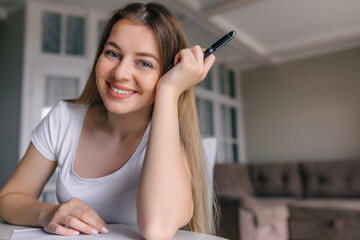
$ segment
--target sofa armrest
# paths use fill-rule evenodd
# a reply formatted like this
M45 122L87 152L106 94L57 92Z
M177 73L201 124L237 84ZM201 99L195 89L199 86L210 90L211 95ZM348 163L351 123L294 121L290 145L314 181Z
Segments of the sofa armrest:
M220 236L230 239L235 240L245 239L248 240L256 240L254 231L257 227L256 221L257 221L256 209L258 208L257 200L253 197L247 194L239 196L231 195L226 195L218 196L218 201L220 208L221 212L220 223Z
M221 213L219 225L219 235L224 238L236 240L240 239L240 235L239 228L240 224L238 211L241 206L242 202L243 201L239 198L226 196L218 196L218 201Z
M271 240L285 240L289 239L289 231L288 227L289 211L287 204L280 204L274 203L270 204L259 201L258 200L257 205L253 205L252 208L247 207L243 207L239 209L240 223L241 223L240 228L241 239L249 239L260 240L264 239Z
M231 239L261 240L265 239L270 240L283 240L288 239L289 235L288 230L288 224L289 212L287 204L265 203L259 201L252 197L245 198L226 196L220 196L218 199L221 210L220 227L220 236Z
M254 214L255 218L255 223L258 227L259 226L270 224L275 221L288 221L289 217L289 208L287 204L285 203L264 203L260 202L257 206L256 208L248 209L247 210L252 212Z

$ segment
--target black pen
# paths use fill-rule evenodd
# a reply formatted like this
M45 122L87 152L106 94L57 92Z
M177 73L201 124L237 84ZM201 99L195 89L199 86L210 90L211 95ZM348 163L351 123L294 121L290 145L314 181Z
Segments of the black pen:
M211 54L220 48L231 40L236 34L235 30L229 32L229 33L225 35L213 44L209 48L204 51L204 59Z
M230 41L236 34L235 30L231 31L227 34L225 35L213 44L207 49L204 52L204 59L210 55ZM173 66L173 64L171 64L165 72L165 73L170 70Z

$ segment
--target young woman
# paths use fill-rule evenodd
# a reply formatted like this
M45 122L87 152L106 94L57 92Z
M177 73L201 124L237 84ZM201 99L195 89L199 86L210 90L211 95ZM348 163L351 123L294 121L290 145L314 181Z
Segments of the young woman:
M210 233L213 219L208 209L206 172L195 104L194 85L204 79L215 60L214 55L203 60L203 50L198 46L187 48L186 38L180 24L173 14L162 5L155 3L142 4L132 3L114 12L107 22L87 84L80 97L73 101L61 101L42 121L32 133L31 142L27 151L14 173L0 193L0 216L10 223L33 226L41 226L48 232L61 235L96 234L109 232L105 223L121 223L138 226L145 239L171 239L179 228L184 227L192 231ZM57 194L60 205L41 202L37 200L44 186L56 168L58 167Z

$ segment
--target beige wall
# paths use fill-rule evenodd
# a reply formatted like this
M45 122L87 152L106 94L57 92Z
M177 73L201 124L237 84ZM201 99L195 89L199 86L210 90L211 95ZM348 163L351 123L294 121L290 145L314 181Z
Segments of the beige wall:
M272 67L268 67L242 72L242 86L247 156L249 162L261 161L312 160L341 159L360 159L360 48L350 50L279 65Z

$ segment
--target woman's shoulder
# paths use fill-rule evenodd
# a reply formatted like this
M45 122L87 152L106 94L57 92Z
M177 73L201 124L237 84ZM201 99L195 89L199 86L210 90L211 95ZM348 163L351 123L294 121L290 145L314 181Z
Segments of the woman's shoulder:
M80 104L74 103L70 101L64 100L62 100L58 102L58 103L54 108L54 109L58 114L62 116L67 115L74 115L81 114L88 109L89 104Z
M79 120L83 119L84 115L85 115L88 108L88 104L78 104L67 101L62 100L57 103L50 111L44 119L44 121L54 124L57 126L63 125L67 125L74 121L75 120L79 119Z

